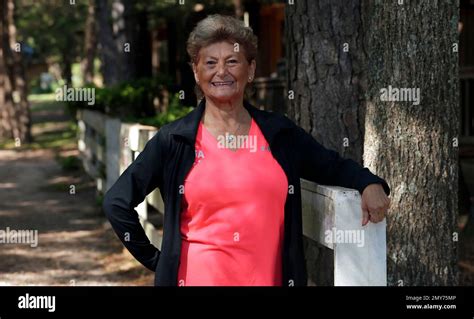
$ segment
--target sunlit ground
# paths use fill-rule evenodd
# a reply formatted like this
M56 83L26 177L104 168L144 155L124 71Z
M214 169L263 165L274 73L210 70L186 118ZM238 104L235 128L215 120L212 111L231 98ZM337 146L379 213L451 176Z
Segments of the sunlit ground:
M153 273L145 269L124 249L101 212L100 199L96 194L94 181L85 175L82 169L77 149L76 134L77 126L62 103L56 102L53 95L30 96L33 123L32 130L35 141L31 144L15 145L15 141L4 141L0 146L0 218L2 231L7 227L13 230L38 230L38 247L32 247L27 244L1 244L0 255L0 285L153 285ZM74 185L74 191L71 195L71 185Z

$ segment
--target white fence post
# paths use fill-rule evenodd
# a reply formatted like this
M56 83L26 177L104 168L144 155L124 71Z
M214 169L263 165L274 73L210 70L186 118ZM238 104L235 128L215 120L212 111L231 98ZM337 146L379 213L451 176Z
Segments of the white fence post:
M104 178L106 162L106 151L104 147L105 137L105 124L106 116L99 112L88 110L82 110L78 112L78 121L79 133L78 148L80 152L84 168L88 175L96 180L97 189L100 193L104 191L105 182Z
M301 179L303 208L303 234L329 248L334 250L334 286L387 286L386 260L386 221L375 224L370 223L362 228L361 200L359 191L340 187L320 185Z
M78 146L86 173L90 176L96 179L97 189L104 193L113 185L126 168L127 168L143 149L145 145L153 136L158 130L154 127L141 125L137 123L123 123L118 119L108 117L101 113L88 110L78 110L78 123L79 129ZM154 224L149 220L148 211L148 204L155 207L162 213L164 212L164 205L159 191L157 188L141 203L135 209L139 215L140 221L149 239L156 247L160 248L162 239L162 231L156 228ZM106 180L103 180L100 171L105 168ZM105 140L105 148L103 143Z
M104 193L109 190L115 181L119 178L120 174L120 155L123 142L120 139L120 131L121 123L118 118L114 118L106 117L105 127L106 149L106 185Z

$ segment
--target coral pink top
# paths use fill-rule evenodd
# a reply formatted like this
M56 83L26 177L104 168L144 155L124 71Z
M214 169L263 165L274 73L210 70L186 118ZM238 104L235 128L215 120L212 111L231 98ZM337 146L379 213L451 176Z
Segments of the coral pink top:
M268 144L256 123L252 120L247 142L235 152L223 147L213 135L200 123L195 141L196 156L194 165L185 180L181 224L182 245L178 278L178 286L199 286L203 285L214 286L273 286L282 284L282 247L284 231L284 209L288 188L288 182L285 173L270 152Z

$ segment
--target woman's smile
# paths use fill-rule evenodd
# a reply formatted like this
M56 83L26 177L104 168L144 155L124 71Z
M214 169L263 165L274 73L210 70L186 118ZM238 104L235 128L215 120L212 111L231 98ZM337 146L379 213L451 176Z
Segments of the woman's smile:
M211 82L211 86L212 85L215 87L229 87L233 85L234 85L235 81L213 81L215 82Z

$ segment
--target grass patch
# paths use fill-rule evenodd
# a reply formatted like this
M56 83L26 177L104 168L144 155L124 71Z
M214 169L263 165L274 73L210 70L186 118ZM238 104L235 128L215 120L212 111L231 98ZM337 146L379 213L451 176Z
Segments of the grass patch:
M71 181L71 183L63 182L49 183L39 188L44 191L63 192L70 192L72 188L70 187L74 185L74 190L76 193L80 191L89 190L94 189L95 187L94 183L87 180L82 180L77 182L75 182ZM97 204L102 200L96 197L95 200Z
M56 97L55 93L49 93L47 94L30 94L28 97L28 101L32 103L51 102L56 102Z
M0 141L0 149L17 150L28 150L49 149L53 149L57 151L76 148L77 146L77 129L78 131L77 123L72 121L67 121L63 129L47 131L34 136L34 141L29 144L23 144L17 148L13 139ZM42 123L33 124L33 127L43 128L45 129L49 126L58 122L40 122Z
M63 110L65 106L62 102L50 101L44 101L46 102L31 103L30 105L30 109L32 113L43 111L54 111Z
M0 141L0 149L5 150L7 150L16 149L14 141L10 139L2 141Z
M70 187L70 185L66 183L56 183L52 184L49 184L42 187L40 187L44 190L49 191L60 192L64 192L69 191Z
M28 96L28 100L30 103L30 108L31 112L50 111L65 110L65 103L61 101L56 101L56 97L54 93L49 94L32 94Z
M34 150L39 149L58 149L56 150L74 148L76 144L76 132L72 130L66 129L68 130L61 130L46 132L36 136L34 142L25 146L25 148Z
M61 167L64 171L78 171L81 167L81 160L76 156L71 156L63 157L59 156L56 158Z
M102 207L103 202L104 198L104 195L99 193L100 194L97 194L95 198L96 202L96 205L100 207Z

